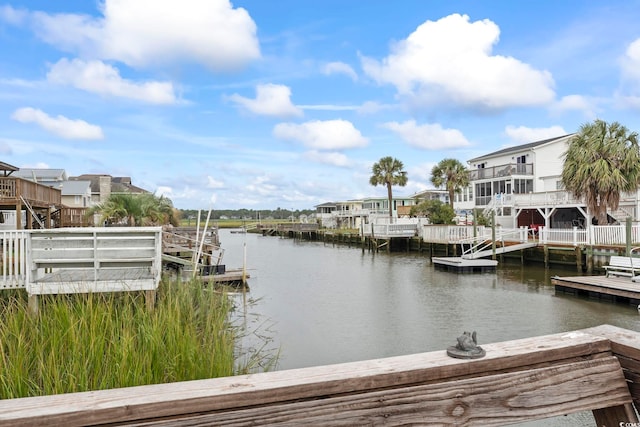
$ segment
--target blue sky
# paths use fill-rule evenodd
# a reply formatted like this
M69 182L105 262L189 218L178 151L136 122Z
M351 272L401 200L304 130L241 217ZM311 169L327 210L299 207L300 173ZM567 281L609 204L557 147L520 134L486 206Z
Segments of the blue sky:
M393 189L395 195L410 195L430 187L430 169L442 159L452 157L463 161L509 146L570 133L596 118L622 123L632 131L640 131L640 0L513 1L329 0L316 1L134 0L40 0L0 2L0 160L19 167L62 168L70 175L98 173L132 177L134 184L171 198L176 207L201 209L305 209L324 202L386 195L385 188L368 185L372 163L387 155L402 161L410 179L406 187Z

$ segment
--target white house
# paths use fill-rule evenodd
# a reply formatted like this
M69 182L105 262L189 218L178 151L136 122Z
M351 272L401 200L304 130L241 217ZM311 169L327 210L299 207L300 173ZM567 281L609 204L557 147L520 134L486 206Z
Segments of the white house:
M585 227L589 216L586 206L582 200L577 200L563 189L561 182L564 158L570 140L575 134L561 136L507 148L468 160L471 188L473 192L472 201L455 205L457 209L481 208L486 213L495 212L497 224L510 228L525 226L536 228L543 225L550 228L560 228ZM611 222L621 221L628 217L637 218L638 206L638 197L636 193L621 195L620 208L615 212L609 212Z

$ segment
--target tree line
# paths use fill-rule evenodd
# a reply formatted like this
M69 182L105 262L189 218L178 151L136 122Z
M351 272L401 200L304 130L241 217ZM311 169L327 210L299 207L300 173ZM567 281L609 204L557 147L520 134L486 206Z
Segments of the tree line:
M260 219L288 219L293 218L297 219L304 215L312 215L315 211L310 209L296 210L282 209L278 207L276 210L263 209L259 210L249 209L220 209L212 210L211 215L211 219L218 220L226 218L231 219L252 220L256 221ZM208 210L184 209L179 209L182 219L191 220L197 219L199 214L201 220L205 220L208 214Z

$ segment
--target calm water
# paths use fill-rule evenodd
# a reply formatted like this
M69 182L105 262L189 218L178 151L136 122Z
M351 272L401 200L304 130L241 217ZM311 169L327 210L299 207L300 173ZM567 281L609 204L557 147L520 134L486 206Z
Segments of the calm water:
M477 330L479 344L543 335L606 324L640 330L640 317L635 307L555 294L549 278L555 275L576 275L575 270L552 268L547 270L540 266L500 265L497 272L488 274L457 274L434 270L427 256L410 253L374 253L351 247L252 234L233 234L228 230L221 230L221 243L225 250L224 261L228 268L242 267L245 246L250 290L248 297L253 302L247 310L259 316L255 326L273 338L273 346L281 350L278 369L288 369L447 349L464 330ZM584 425L585 417L573 415L547 425Z

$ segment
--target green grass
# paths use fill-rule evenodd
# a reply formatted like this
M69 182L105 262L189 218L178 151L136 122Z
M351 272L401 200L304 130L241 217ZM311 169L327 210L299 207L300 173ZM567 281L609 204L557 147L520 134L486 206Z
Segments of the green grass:
M230 322L234 307L227 295L213 292L197 281L183 282L163 280L158 291L156 308L147 311L143 292L103 293L40 296L40 312L35 316L28 312L25 292L0 293L0 398L12 398L105 389L227 376L268 369L274 365L276 356L258 351L239 352L240 329Z

